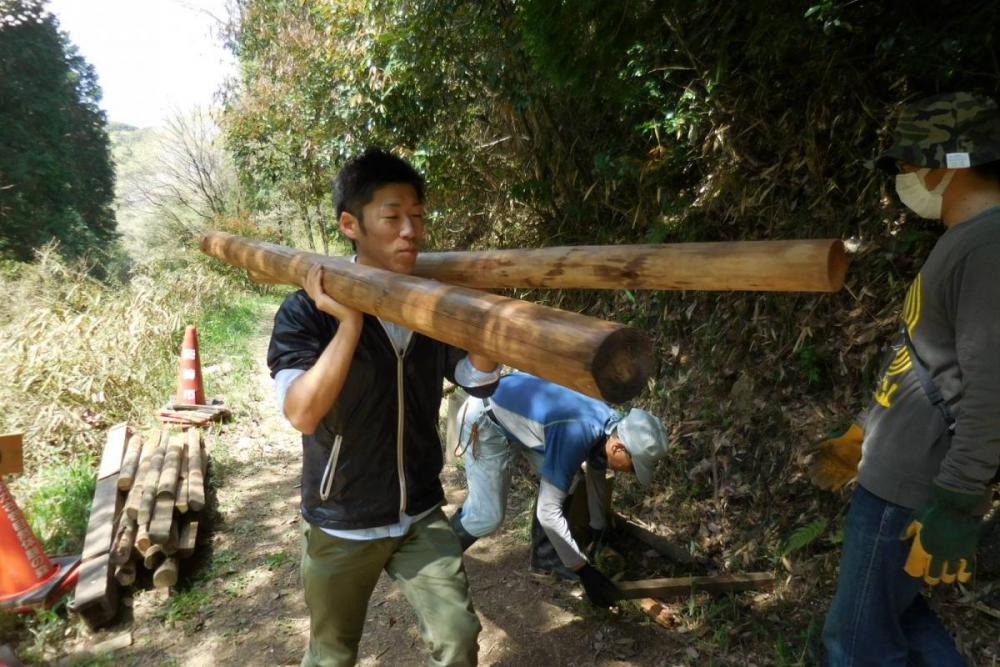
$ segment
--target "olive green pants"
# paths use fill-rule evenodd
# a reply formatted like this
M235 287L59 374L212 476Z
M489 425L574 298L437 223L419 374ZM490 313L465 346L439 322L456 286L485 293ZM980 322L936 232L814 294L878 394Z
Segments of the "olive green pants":
M460 545L440 508L418 522L403 537L358 541L334 537L303 521L304 546L302 568L306 601L310 614L311 629L309 646L302 662L303 667L349 666L355 664L370 597L383 569L395 581L416 612L420 633L430 652L429 665L475 665L477 661L477 639L481 626L472 606Z

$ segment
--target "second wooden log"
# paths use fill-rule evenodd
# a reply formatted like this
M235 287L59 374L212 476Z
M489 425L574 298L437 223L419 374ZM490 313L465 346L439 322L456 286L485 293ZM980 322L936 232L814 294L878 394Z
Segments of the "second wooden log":
M711 291L780 291L835 292L843 287L848 261L842 241L833 239L601 246L581 246L502 250L421 253L413 274L462 286L487 289L514 288L645 289Z

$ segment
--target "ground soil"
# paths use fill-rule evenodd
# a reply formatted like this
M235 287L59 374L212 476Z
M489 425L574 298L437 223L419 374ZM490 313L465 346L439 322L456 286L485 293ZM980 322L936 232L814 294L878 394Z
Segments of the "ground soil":
M209 530L202 533L196 556L184 564L179 585L168 596L145 583L128 594L121 618L109 629L68 640L61 650L67 663L76 663L103 640L131 631L134 644L95 664L168 665L294 665L299 663L308 638L308 618L299 581L300 535L299 494L300 438L276 412L264 359L271 321L265 318L254 345L258 368L247 390L247 407L208 440L212 457ZM511 495L507 521L496 535L479 540L465 556L475 605L483 626L479 641L480 664L501 666L568 665L630 666L815 664L816 656L803 646L815 645L818 626L832 590L832 577L804 569L794 573L780 572L777 591L712 600L701 597L666 605L666 628L653 623L631 602L614 611L597 610L587 603L579 586L535 579L527 570L528 548L525 528L532 486L526 479ZM384 574L371 600L359 661L361 665L422 665L426 660L413 612L391 580ZM964 607L960 613L946 613L949 625L977 645L977 664L989 665L988 635L965 625L970 622L983 629L995 621ZM623 549L629 563L629 574L684 574L640 544ZM450 463L443 475L451 513L464 497L464 474Z

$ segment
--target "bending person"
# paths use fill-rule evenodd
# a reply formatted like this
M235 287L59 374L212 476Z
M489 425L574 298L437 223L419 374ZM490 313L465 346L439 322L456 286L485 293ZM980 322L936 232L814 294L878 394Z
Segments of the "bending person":
M523 372L502 377L493 395L487 399L469 397L461 413L462 421L461 444L465 449L465 466L469 491L466 501L450 521L465 551L476 540L495 531L503 521L510 480L510 464L515 453L523 456L541 478L533 524L532 571L550 572L581 581L590 600L597 606L611 606L617 590L609 579L590 564L571 534L565 511L570 494L580 478L581 465L585 463L592 536L602 535L607 525L604 476L607 469L635 473L642 485L649 485L655 463L667 452L668 438L662 422L648 412L634 408L624 417L605 403Z

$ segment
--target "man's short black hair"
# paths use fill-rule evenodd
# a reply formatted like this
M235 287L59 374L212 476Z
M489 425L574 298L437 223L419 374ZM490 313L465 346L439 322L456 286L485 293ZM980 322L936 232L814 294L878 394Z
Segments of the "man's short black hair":
M333 181L333 193L337 219L346 211L350 213L363 223L362 214L363 207L372 201L375 191L385 185L401 183L412 185L416 191L419 201L424 201L425 180L408 161L377 148L370 148L361 155L348 162Z

